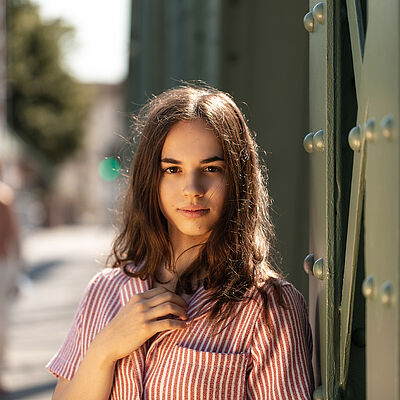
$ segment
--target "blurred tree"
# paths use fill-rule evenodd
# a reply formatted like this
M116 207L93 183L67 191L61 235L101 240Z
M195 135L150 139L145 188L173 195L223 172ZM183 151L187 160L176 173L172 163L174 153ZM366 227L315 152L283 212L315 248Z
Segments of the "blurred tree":
M27 0L7 0L7 16L8 86L8 123L10 127L29 147L41 161L40 164L47 167L43 172L46 178L53 178L58 166L79 148L83 138L84 122L89 103L90 95L87 88L76 81L63 69L63 50L72 38L74 30L59 19L44 23L40 17L38 6ZM48 179L49 186L53 179Z

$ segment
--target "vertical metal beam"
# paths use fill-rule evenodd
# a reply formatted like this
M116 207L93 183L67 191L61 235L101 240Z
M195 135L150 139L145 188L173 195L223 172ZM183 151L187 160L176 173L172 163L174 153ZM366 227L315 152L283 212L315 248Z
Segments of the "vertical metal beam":
M350 32L352 50L353 58L353 65L356 88L357 98L359 105L361 100L359 96L361 85L361 71L363 59L364 45L365 39L363 23L359 0L346 0L347 6L347 10Z
M367 399L372 400L379 398L386 399L398 399L400 395L400 306L399 301L400 279L400 245L400 178L399 174L400 156L399 128L400 110L400 5L398 0L368 0L368 33L365 44L362 81L364 101L369 101L367 119L375 122L375 128L368 141L367 152L365 198L365 267L367 278L364 289L369 281L374 282L370 291L363 289L366 296L366 365Z
M336 340L338 335L338 299L339 295L336 266L337 245L336 236L336 193L337 187L336 154L338 121L337 117L339 101L340 80L337 79L337 72L340 56L339 52L340 48L338 41L339 29L340 2L330 1L320 2L310 0L310 13L306 16L313 19L313 26L310 30L310 131L323 130L324 148L323 153L311 154L310 238L310 250L315 255L315 259L323 260L324 273L319 282L314 277L310 277L310 316L314 329L316 352L319 347L319 356L313 365L317 368L320 361L320 385L314 394L314 399L336 399L338 395L338 382L339 376L337 367L338 357ZM318 18L322 10L323 18Z
M365 182L366 146L365 139L361 134L360 127L356 126L350 133L349 140L352 144L354 152L352 178L348 223L346 245L345 261L342 294L340 321L340 384L343 390L345 390L349 365L353 312L355 283L360 236L362 212L364 194Z
M326 68L326 170L326 257L327 262L326 309L326 361L324 399L338 399L338 371L336 367L338 360L336 341L339 326L338 319L337 299L339 295L336 278L337 274L336 249L337 245L336 238L336 194L337 176L336 167L337 123L339 84L337 79L338 61L340 56L339 31L340 2L330 0L325 2L326 12L327 37Z

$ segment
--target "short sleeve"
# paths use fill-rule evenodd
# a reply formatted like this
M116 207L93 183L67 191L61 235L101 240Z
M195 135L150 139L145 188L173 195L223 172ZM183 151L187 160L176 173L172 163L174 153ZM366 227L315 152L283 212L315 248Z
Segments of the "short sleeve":
M84 356L83 351L82 323L87 304L92 291L93 286L102 273L98 272L91 280L87 286L74 317L73 322L64 342L58 351L45 366L50 372L58 378L61 377L71 380L75 374Z
M272 399L289 400L311 400L314 387L312 364L312 344L311 329L309 325L306 305L303 296L290 284L283 284L282 289L282 296L287 309L280 306L273 288L268 288L268 325L262 309L255 324L251 352L253 366L248 375L247 388L248 399L268 400Z

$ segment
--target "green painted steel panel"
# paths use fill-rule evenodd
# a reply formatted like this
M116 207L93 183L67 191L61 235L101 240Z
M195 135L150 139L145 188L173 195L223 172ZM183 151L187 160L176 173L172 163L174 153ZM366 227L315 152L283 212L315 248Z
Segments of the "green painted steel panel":
M367 302L366 322L367 326L366 338L367 342L367 398L371 400L379 398L388 399L396 399L400 398L399 383L399 266L399 186L400 182L399 171L399 133L398 129L399 113L399 38L400 6L397 0L368 1L368 31L366 37L364 57L361 78L361 98L366 105L364 114L358 116L361 123L373 117L377 124L375 142L366 142L367 152L365 206L365 260L366 276L373 276L375 283L375 293ZM380 124L389 113L394 116L393 138L388 140L384 136L384 132ZM393 285L393 296L389 305L382 302L382 291L386 281Z
M247 116L250 126L257 134L256 138L268 168L268 185L273 201L272 218L276 227L277 239L276 245L281 257L277 257L277 265L281 267L289 280L308 298L308 278L303 269L303 260L308 250L308 199L309 195L308 154L303 150L302 141L308 129L308 36L302 25L302 15L308 4L308 0L301 0L288 4L284 2L267 2L263 0L245 1L221 0L221 57L220 89L227 91L233 95Z
M282 256L282 261L278 258L277 263L307 299L308 283L302 268L302 263L307 247L308 228L307 223L308 194L307 157L302 148L302 139L308 126L307 71L307 35L301 24L301 17L308 0L301 0L292 5L289 13L285 4L279 2L214 0L196 1L168 0L168 4L159 0L132 0L132 33L130 70L128 80L128 110L133 111L153 93L157 93L184 80L200 79L234 95L249 119L251 127L257 132L257 142L267 153L270 192L274 201L272 216L276 225L278 241L276 246ZM282 20L286 26L282 30Z
M337 277L338 273L337 269L339 265L335 264L337 253L336 210L337 160L336 148L337 144L338 82L336 78L338 66L338 32L340 4L333 1L319 2L312 0L309 5L310 13L314 9L313 16L314 30L309 34L310 38L309 88L310 92L310 131L314 132L314 150L310 155L310 251L316 260L322 257L324 265L324 276L322 280L318 280L315 276L310 276L309 289L310 318L314 332L314 367L316 371L316 382L318 387L314 398L334 399L338 398L338 353L337 349L338 323L338 309L339 285ZM323 130L324 146L323 152L316 151L315 146L316 132ZM318 9L322 14L323 18L318 20ZM319 3L319 9L313 8Z

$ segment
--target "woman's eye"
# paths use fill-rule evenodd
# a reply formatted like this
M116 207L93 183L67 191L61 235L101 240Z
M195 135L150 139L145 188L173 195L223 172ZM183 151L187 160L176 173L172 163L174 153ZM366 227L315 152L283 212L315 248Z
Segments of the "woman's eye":
M169 167L165 169L164 170L163 172L170 174L174 174L178 172L179 172L179 168L175 166L173 167Z
M222 168L217 166L207 166L203 168L203 172L210 173L217 173L222 171ZM181 171L180 167L176 166L173 166L163 169L163 173L170 174L175 174L181 172Z
M214 173L216 172L220 172L221 170L221 168L216 166L207 166L206 168L205 166L205 171L208 172Z

